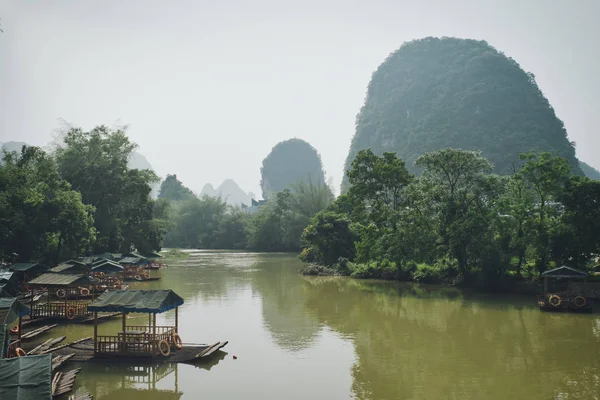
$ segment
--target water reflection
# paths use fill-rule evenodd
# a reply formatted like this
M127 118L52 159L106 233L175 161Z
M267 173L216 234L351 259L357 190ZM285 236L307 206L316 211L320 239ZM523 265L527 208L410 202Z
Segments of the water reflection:
M597 399L600 392L600 317L593 315L543 313L536 308L534 299L483 295L450 288L355 280L336 277L310 278L299 275L300 264L295 255L209 252L195 252L188 260L169 263L170 267L160 272L162 281L132 284L133 288L172 288L187 301L180 310L180 329L185 342L231 341L226 350L241 357L235 361L230 357L216 368L211 364L197 365L202 371L181 364L171 373L163 366L142 375L163 378L141 382L126 377L136 376L123 367L85 366L76 383L99 398L129 399L152 398L158 391L191 399L200 397L234 399L240 398L331 399L354 397L358 399ZM172 322L173 312L159 315L160 322ZM102 330L117 329L119 321L102 324Z
M179 364L136 364L118 363L106 361L87 363L77 378L78 392L89 392L94 393L94 399L128 399L132 400L139 399L179 399L184 394L179 388ZM186 369L192 367L208 371L225 358L226 353L221 351L216 353L210 360L199 364L185 364Z
M317 315L322 322L353 338L358 359L352 369L354 395L361 399L485 398L558 398L560 393L568 393L570 398L598 398L588 395L600 393L599 366L596 360L600 350L600 342L593 333L597 318L586 315L562 315L543 313L531 306L526 306L515 299L466 297L458 292L450 290L421 288L410 285L354 281L343 279L307 279L306 284L310 289L306 307Z

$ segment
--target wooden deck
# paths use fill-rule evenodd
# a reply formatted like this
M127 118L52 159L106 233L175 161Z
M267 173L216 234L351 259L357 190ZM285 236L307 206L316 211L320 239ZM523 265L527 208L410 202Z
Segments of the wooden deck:
M72 361L88 361L94 359L113 360L117 362L121 360L129 360L142 361L154 363L176 363L193 362L208 358L228 344L227 341L215 343L211 345L185 344L182 349L174 351L167 357L159 356L154 357L150 356L145 357L121 355L114 354L114 355L99 354L94 357L94 346L93 339L87 339L76 343L52 350L53 356L73 354Z
M66 372L56 372L53 378L52 383L52 396L57 397L68 393L72 390L74 383L75 379L81 368L79 368Z

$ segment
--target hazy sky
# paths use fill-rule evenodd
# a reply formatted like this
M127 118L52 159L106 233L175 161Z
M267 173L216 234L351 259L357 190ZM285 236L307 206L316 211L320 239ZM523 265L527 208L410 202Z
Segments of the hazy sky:
M429 36L453 36L486 40L535 74L540 87L564 123L581 159L600 169L600 138L596 116L600 107L600 47L597 42L600 37L600 1L525 0L473 1L310 0L136 1L42 1L0 0L1 33L0 38L0 141L22 141L43 146L51 140L62 119L88 129L96 125L129 124L128 133L159 174L176 173L185 184L198 192L206 181L216 186L226 178L234 178L243 189L259 194L260 163L277 142L296 136L309 142L320 152L327 175L338 189L358 110L362 105L370 75L387 55L408 40Z

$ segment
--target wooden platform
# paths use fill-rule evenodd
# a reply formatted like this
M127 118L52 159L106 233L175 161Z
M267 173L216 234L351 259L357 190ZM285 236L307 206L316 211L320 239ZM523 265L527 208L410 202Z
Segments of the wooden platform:
M168 363L176 363L193 362L208 358L228 344L227 341L215 343L211 345L185 344L182 349L173 352L167 357L160 356L156 357L126 357L122 356L106 357L94 357L93 339L86 339L76 343L71 344L63 347L51 350L54 356L73 354L72 361L88 361L93 359L112 360L116 362L123 360L135 360L135 362Z
M127 277L129 278L124 278L123 281L132 282L142 282L157 281L161 279L161 277L151 277L138 280L132 277Z
M53 378L52 383L52 396L55 397L60 396L67 393L71 391L73 387L75 379L81 368L79 368L66 372L56 372Z

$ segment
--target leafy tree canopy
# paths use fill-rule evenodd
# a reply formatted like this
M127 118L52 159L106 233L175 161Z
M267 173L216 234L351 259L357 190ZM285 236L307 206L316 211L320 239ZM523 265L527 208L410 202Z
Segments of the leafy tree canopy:
M494 167L494 171L501 174L510 174L514 165L519 165L519 154L530 151L544 151L558 154L566 159L576 174L581 174L573 144L569 142L565 128L535 82L534 74L524 72L517 62L507 57L483 41L452 38L429 38L406 42L377 68L369 84L365 103L357 117L356 130L346 162L345 169L349 169L360 149L371 149L376 154L393 151L407 164L409 171L415 173L421 170L413 164L417 158L425 153L451 147L481 151ZM348 182L346 178L342 190L347 190Z
M45 262L55 262L60 259L79 255L90 247L95 239L94 221L92 215L94 208L83 204L81 194L71 189L70 184L60 177L55 161L39 148L23 146L21 153L5 152L0 163L0 257L4 259L14 259L18 261L41 260Z
M112 130L104 126L99 126L87 132L79 128L70 128L64 135L56 151L56 158L60 174L82 195L83 202L95 208L94 216L97 239L94 245L94 252L126 252L135 249L141 252L160 251L165 226L154 219L154 203L150 197L152 183L159 180L151 170L128 169L128 161L136 145L131 142L123 130Z
M176 174L172 175L168 175L162 183L160 189L158 197L163 198L169 200L176 201L187 200L195 197L193 193L190 189L183 185L181 181L178 180Z
M303 140L294 138L277 144L263 161L261 171L261 185L263 198L268 199L275 193L280 192L286 189L292 189L292 185L303 182L318 186L325 184L324 172L319 154L310 144Z

